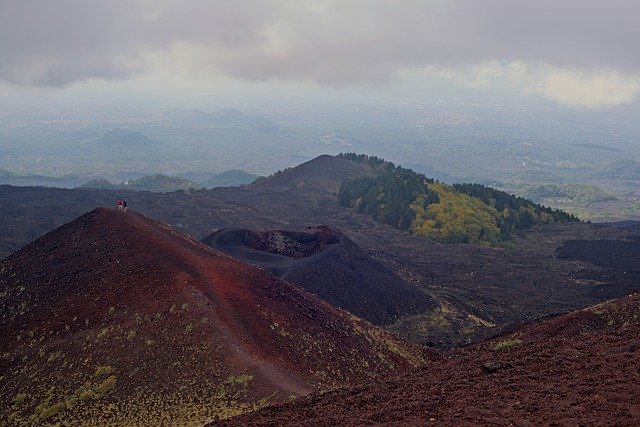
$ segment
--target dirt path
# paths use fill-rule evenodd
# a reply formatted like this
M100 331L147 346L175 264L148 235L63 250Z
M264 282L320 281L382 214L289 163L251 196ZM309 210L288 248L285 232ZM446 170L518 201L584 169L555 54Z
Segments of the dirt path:
M149 219L133 212L127 212L127 220L146 230L149 237L153 236L158 245L170 247L176 255L184 256L189 263L197 262L196 267L199 276L207 280L210 285L203 288L203 292L209 301L213 304L218 315L216 326L221 334L229 343L234 353L233 359L239 360L240 364L254 368L256 372L264 378L260 381L265 381L286 395L306 395L314 390L300 375L280 365L269 361L270 357L254 344L250 344L250 338L246 335L244 325L229 314L234 310L226 303L227 299L216 293L216 283L220 278L216 271L212 272L209 264L205 261L200 261L201 257L197 250L203 249L215 256L228 258L225 254L213 253L210 247L195 240L191 241L187 244L183 239L185 236L176 232L169 227L161 224L162 228L150 226ZM174 236L183 237L177 241L184 243L180 247L187 253L175 253L175 244L177 240ZM252 298L249 294L243 298Z

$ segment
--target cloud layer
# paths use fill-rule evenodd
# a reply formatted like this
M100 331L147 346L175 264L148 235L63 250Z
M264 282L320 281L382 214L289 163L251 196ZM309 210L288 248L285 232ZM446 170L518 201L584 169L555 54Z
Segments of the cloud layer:
M460 84L475 88L488 90L499 89L508 89L517 91L524 95L537 95L557 102L564 105L594 108L609 107L629 103L640 93L640 79L637 75L621 73L605 69L600 69L588 72L578 70L574 68L561 68L542 63L530 64L523 61L515 61L504 65L496 60L461 69L444 68L432 70L434 73Z
M0 81L14 85L37 86L62 86L91 79L125 79L148 72L156 61L147 61L148 57L161 55L184 62L184 68L216 70L236 79L300 81L332 86L373 85L393 81L401 70L409 68L448 69L458 76L468 75L468 85L482 76L481 69L489 64L505 64L493 79L527 93L534 93L563 103L592 106L614 105L627 102L637 94L640 71L640 50L637 40L637 18L640 14L640 3L635 0L539 0L534 2L507 0L312 0L125 0L0 0ZM527 70L517 76L517 66ZM467 72L475 67L477 76ZM179 53L181 49L198 55Z

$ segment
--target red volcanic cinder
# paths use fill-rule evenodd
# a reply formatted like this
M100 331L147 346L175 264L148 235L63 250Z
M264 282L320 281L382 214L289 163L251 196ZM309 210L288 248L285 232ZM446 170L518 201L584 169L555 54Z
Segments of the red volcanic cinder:
M0 263L1 314L0 341L2 376L0 380L3 421L82 423L197 423L209 419L222 418L313 391L364 380L435 359L434 353L404 342L259 269L233 259L169 227L138 214L98 208L40 238Z

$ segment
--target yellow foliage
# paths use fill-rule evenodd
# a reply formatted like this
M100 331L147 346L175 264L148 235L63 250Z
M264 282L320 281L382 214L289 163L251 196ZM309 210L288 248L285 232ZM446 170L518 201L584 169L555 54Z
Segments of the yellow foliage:
M493 207L485 205L482 201L464 194L455 192L451 187L440 183L428 184L430 190L438 193L440 201L423 208L424 200L423 196L419 196L411 206L417 214L411 228L412 233L443 242L494 243L498 242L500 237L500 231L497 224L498 213Z

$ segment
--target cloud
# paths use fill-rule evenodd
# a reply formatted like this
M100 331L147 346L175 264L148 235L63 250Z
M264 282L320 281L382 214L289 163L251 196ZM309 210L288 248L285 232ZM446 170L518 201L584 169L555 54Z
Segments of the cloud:
M0 80L16 85L62 86L91 79L125 79L154 72L160 56L185 62L177 68L221 72L233 78L256 81L273 80L308 82L336 87L384 84L393 81L408 67L462 70L477 67L475 86L484 80L507 79L501 84L534 86L530 91L563 103L590 105L609 105L626 102L638 92L628 77L640 73L640 52L637 40L637 18L640 14L640 3L635 0L539 0L534 2L506 0L219 0L215 2L199 0L0 0ZM529 72L530 64L547 64L547 80ZM500 71L495 64L507 64L508 72ZM522 83L522 78L535 78L533 82ZM586 91L589 87L595 92L591 97Z
M629 103L640 93L640 77L634 77L624 76L615 72L605 72L588 74L564 70L559 70L546 76L541 94L549 99L553 99L563 104L582 106L593 108L614 106Z
M0 0L0 80L19 85L61 86L89 79L125 79L136 73L145 71L140 59L151 50L168 50L175 44L184 42L197 45L241 50L248 46L258 44L264 19L270 17L270 12L262 2L247 0L219 0L214 3L200 0L108 0Z
M612 107L632 102L640 92L640 74L627 74L605 69L595 70L588 72L580 71L575 69L556 67L545 63L530 64L523 61L515 61L505 65L496 61L492 61L461 69L446 68L440 69L431 69L432 72L457 83L481 90L506 89L526 95L537 95L564 105L592 108Z

